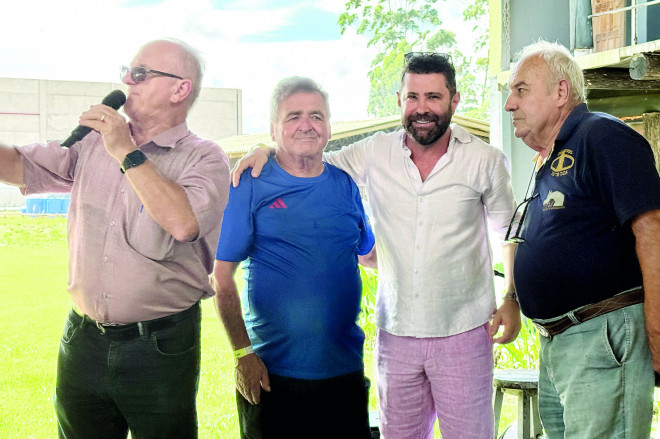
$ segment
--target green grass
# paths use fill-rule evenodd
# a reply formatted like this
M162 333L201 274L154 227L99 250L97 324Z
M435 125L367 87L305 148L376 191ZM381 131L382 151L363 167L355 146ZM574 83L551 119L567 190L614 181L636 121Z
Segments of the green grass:
M56 423L52 401L55 379L57 353L62 328L71 304L66 288L67 274L66 219L61 217L28 217L18 214L0 214L0 278L2 305L0 309L0 416L0 438L47 438L56 436ZM198 410L200 438L238 438L238 425L234 396L234 369L230 346L216 316L212 301L206 299L202 304L202 364L198 397ZM522 367L519 357L537 349L532 334L506 349L499 347L499 367ZM367 376L373 378L373 310L369 309L360 319L368 336L365 345L365 368ZM511 396L505 395L499 432L515 421L516 403ZM363 276L370 291L364 296L370 299L362 305L371 309L376 285L373 272ZM375 387L371 387L370 410L376 410ZM435 438L440 437L436 426Z
M52 403L59 341L64 322L71 305L69 295L66 291L67 273L66 220L61 217L27 217L17 214L0 214L0 278L2 305L0 309L0 406L0 438L47 438L56 436L56 421ZM200 438L238 438L238 422L235 409L234 366L229 344L216 316L212 300L204 300L202 304L202 362L198 400L198 410ZM371 349L366 347L365 364L368 376L373 376ZM375 392L372 387L371 410L376 409Z

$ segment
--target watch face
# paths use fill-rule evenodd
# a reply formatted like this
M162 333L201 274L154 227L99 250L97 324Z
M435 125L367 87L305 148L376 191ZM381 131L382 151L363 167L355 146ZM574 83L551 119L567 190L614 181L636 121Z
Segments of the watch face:
M137 166L145 162L147 158L145 154L141 150L136 150L126 155L126 156L122 164L122 173L129 169L133 167Z

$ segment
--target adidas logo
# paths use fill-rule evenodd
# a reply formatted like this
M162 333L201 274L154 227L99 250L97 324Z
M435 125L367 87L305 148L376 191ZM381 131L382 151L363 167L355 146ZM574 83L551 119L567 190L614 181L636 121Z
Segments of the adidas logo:
M285 204L281 198L279 198L269 206L270 209L274 209L287 208L286 204Z

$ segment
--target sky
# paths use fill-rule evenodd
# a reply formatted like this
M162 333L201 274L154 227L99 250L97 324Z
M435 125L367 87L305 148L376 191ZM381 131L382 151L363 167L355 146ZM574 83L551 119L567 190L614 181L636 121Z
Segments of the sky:
M368 73L375 49L367 47L367 39L348 29L342 36L337 21L347 0L62 0L0 0L3 16L3 37L0 41L0 77L109 82L118 82L120 65L128 65L142 44L154 39L169 37L180 39L197 48L206 60L205 87L238 88L242 90L243 106L243 134L268 132L269 127L269 98L274 85L282 78L293 75L308 76L315 80L329 93L332 122L365 119L369 87ZM444 26L458 34L467 26L459 22L464 0L445 0L438 3Z

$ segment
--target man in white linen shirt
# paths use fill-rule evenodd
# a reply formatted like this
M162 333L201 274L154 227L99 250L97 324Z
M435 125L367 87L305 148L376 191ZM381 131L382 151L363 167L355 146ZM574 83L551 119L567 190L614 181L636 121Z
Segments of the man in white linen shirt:
M332 154L324 154L324 160L348 172L358 185L365 185L372 212L378 263L376 367L381 435L386 439L431 438L436 415L444 439L493 437L492 380L492 344L513 342L520 329L520 313L511 276L513 244L503 245L506 286L504 303L496 310L491 253L486 220L502 240L516 207L504 154L450 121L461 95L456 91L455 70L448 55L437 53L412 53L407 55L397 98L404 130L388 134L378 133ZM238 166L233 177L235 186L242 170L253 164L252 176L257 176L267 158L263 149L258 149ZM501 326L505 326L502 334L495 338Z

